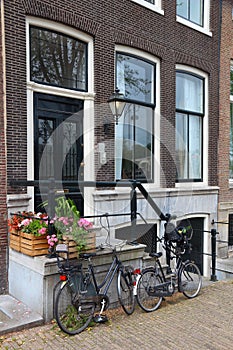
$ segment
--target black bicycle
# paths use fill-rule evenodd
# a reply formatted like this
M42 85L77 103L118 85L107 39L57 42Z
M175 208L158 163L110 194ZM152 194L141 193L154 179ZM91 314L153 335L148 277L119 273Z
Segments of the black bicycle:
M59 244L56 248L58 264L61 282L58 286L58 290L55 297L54 312L56 320L60 328L66 333L70 335L74 335L83 331L90 323L93 320L97 322L105 322L107 319L103 313L107 308L109 304L109 298L107 294L110 286L115 276L117 276L117 292L119 301L123 309L128 315L132 314L135 308L134 283L133 268L129 266L124 266L118 256L116 248L112 249L113 255L113 260L101 284L97 283L94 267L92 263L92 258L96 256L96 253L79 253L79 259L89 261L86 270L82 262L74 266L70 264L68 256L68 247L64 244ZM67 257L64 263L59 260L59 253L67 253ZM98 315L93 315L98 311ZM109 231L109 223L108 225L108 233Z
M182 293L188 298L193 298L197 296L200 291L202 284L202 279L200 271L196 264L188 259L184 261L183 256L189 252L191 248L189 241L191 239L191 235L187 236L187 229L184 227L178 227L168 233L166 239L166 244L162 244L166 252L171 260L175 258L176 260L175 268L167 274L162 267L160 260L163 252L153 253L149 254L155 261L154 266L146 268L142 271L137 283L137 291L136 295L139 306L145 311L148 312L154 311L159 308L164 297L170 296L177 290ZM163 240L157 239L161 242Z

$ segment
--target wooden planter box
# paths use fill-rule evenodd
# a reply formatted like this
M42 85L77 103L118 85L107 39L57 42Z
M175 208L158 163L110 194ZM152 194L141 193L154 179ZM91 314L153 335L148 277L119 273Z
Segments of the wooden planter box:
M21 246L21 238L20 231L15 230L11 229L13 230L10 230L10 248L11 248L19 252L20 252Z
M66 244L68 247L69 253L69 257L70 259L74 258L78 258L79 252L77 249L77 244L71 237L67 236L68 237L63 237L62 241L60 242ZM89 233L85 236L86 246L85 250L82 250L82 252L91 252L95 250L96 248L96 233L94 232L87 232ZM59 254L63 257L66 258L66 254Z
M21 232L21 253L34 257L34 256L38 256L48 254L48 249L49 247L48 242L46 236L34 236L34 235Z
M36 236L18 231L12 232L11 230L10 235L10 247L15 250L20 252L26 255L34 257L43 255L48 254L48 247L49 249L48 242L46 236Z

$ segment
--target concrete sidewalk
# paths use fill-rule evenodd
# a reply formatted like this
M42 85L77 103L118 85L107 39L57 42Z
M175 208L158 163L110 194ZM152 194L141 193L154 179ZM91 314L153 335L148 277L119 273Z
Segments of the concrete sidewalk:
M223 281L213 283L203 288L199 296L194 299L187 299L181 294L176 294L172 297L166 299L157 311L150 313L145 313L138 307L133 315L128 316L120 309L109 311L109 322L105 324L100 324L89 328L80 334L75 336L68 336L61 332L55 323L51 323L46 325L32 328L0 337L0 348L4 350L16 349L51 350L67 349L100 350L114 349L141 350L147 349L176 350L180 349L184 350L188 349L193 350L213 350L222 349L227 350L232 348L233 340L233 280Z
M33 311L25 304L9 295L0 295L0 335L4 334L7 332L17 331L21 329L35 326L43 324L43 319L40 315Z

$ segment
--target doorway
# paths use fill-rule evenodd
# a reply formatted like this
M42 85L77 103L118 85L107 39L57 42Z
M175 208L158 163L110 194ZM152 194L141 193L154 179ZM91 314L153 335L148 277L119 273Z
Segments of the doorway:
M78 181L84 180L83 157L83 101L71 98L57 96L46 94L34 93L34 174L35 180L47 180L51 178L55 180L62 180L63 188L67 197L71 198L75 203L82 216L83 214L83 198L79 188ZM40 186L40 190L35 188L35 209L47 198L48 188ZM74 181L75 187L67 186L66 181Z

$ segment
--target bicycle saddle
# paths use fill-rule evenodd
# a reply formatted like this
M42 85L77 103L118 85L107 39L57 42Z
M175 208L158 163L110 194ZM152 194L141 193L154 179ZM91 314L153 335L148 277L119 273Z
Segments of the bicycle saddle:
M96 256L96 253L92 252L94 253L80 253L79 256L80 259L88 259L92 257Z
M159 258L162 256L162 252L155 253L153 252L149 254L150 257L154 257Z

